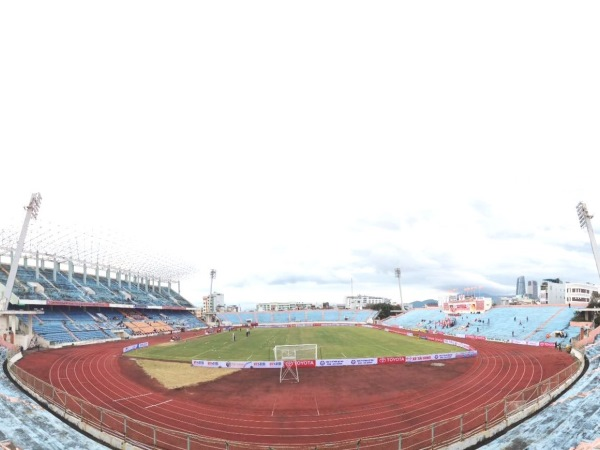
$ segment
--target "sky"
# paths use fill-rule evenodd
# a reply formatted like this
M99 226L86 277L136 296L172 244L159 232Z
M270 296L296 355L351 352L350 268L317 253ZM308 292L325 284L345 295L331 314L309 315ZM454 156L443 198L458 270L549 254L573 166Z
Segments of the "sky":
M405 2L387 1L228 1L108 1L98 2L64 1L0 2L0 226L12 216L22 221L31 193L41 192L43 199L38 219L78 227L101 227L158 254L166 254L195 268L181 283L181 293L196 306L210 291L210 269L216 270L212 291L224 293L225 303L251 308L259 302L286 301L343 303L345 295L373 295L408 302L440 297L474 287L491 295L514 295L517 277L540 281L545 278L600 284L587 232L579 227L575 206L583 200L592 214L600 212L598 173L600 138L600 3L593 1L452 1ZM393 269L401 268L400 284Z

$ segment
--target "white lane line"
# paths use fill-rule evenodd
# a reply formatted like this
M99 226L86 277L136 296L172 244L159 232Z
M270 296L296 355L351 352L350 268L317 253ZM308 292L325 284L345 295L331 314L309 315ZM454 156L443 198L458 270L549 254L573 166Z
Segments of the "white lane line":
M145 393L147 394L142 394L134 396L126 397L115 399L112 401L117 401L128 400L133 398L144 397L142 396L152 395L152 393Z
M160 405L173 401L170 399L156 404L150 405L144 408L147 409L153 407L160 406Z

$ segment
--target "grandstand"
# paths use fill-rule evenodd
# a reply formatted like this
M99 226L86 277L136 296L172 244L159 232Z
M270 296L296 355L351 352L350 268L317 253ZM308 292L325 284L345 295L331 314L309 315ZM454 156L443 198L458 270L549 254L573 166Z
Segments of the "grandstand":
M15 230L0 230L0 291L10 298L5 312L0 315L0 337L24 348L38 346L51 347L107 341L160 333L172 333L184 330L208 328L206 323L197 318L194 312L197 308L181 295L179 278L190 272L191 268L164 258L155 258L131 248L128 244L92 234L36 222L31 227L28 239L23 242L22 253L15 246ZM13 264L17 265L13 281L9 279ZM6 292L12 282L11 292Z
M217 316L221 323L234 326L244 326L249 323L254 324L291 324L323 322L371 323L376 317L379 311L367 309L362 310L330 309L320 309L316 310L303 310L281 311L259 312L226 312L218 313Z
M442 331L446 334L457 335L482 336L497 340L507 341L511 340L556 342L565 345L573 338L578 338L581 328L577 326L571 326L570 322L577 310L564 305L532 305L530 306L496 306L482 314L462 314L458 316L451 316L437 308L413 309L405 314L388 318L381 323L388 326L396 326L409 329L421 329L431 331ZM454 317L455 323L452 327L443 328L440 323L449 317ZM562 331L563 335L556 335L554 331Z

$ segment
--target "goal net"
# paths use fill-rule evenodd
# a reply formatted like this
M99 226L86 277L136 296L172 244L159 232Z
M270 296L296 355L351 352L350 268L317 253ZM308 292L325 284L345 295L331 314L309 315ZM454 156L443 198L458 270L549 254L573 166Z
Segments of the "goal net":
M281 361L287 358L292 358L296 360L317 360L318 348L317 344L298 344L294 345L276 345L273 349L275 361Z
M317 360L317 344L298 344L296 345L278 345L273 348L274 355L276 361L282 361L283 363L280 370L280 383L286 381L299 382L298 364L297 363L298 360Z

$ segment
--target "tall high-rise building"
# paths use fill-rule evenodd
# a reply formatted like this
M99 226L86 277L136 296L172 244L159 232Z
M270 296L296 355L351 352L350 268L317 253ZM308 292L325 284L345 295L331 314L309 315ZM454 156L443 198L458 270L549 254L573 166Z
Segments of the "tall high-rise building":
M527 295L529 298L537 300L539 296L538 289L538 285L537 281L531 281L531 280L527 282Z
M520 296L522 297L526 295L525 280L525 276L521 276L517 278L516 287L516 296Z

